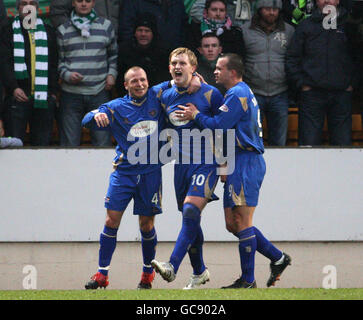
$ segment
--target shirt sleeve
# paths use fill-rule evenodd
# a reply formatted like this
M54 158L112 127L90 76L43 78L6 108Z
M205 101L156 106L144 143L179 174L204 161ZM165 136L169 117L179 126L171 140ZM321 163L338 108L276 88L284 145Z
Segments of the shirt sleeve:
M213 115L213 116L218 114L222 111L219 110L223 103L223 97L219 90L216 88L214 88L212 95L211 107L211 111Z
M107 114L108 120L109 118L110 123L113 121L112 113L112 109L106 104L102 104L98 109L91 111L86 114L82 120L82 127L89 128L87 129L103 131L109 130L110 125L106 127L98 127L96 122L94 118L95 114L99 113L103 113Z
M210 117L204 114L200 113L196 114L195 120L199 126L203 128L216 129L228 129L233 128L240 119L243 114L242 100L235 95L232 94L227 96L223 104L219 108L220 113L214 116L215 117Z

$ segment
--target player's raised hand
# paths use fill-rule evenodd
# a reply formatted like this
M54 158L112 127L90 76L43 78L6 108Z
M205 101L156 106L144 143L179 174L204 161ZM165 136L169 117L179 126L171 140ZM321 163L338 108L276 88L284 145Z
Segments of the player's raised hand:
M107 127L109 124L109 120L106 113L100 113L100 112L95 114L94 118L98 127Z

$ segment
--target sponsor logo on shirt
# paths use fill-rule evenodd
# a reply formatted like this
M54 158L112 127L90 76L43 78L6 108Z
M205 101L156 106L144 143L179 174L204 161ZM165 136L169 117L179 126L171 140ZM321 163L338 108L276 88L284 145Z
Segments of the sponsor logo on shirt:
M173 111L173 112L169 114L169 118L171 123L175 126L181 126L186 124L190 121L188 120L181 120L178 118L177 117L175 111Z
M134 137L143 138L141 137L146 137L154 133L158 126L158 125L157 121L153 121L145 120L147 121L142 121L137 123L131 127L130 132L130 134Z

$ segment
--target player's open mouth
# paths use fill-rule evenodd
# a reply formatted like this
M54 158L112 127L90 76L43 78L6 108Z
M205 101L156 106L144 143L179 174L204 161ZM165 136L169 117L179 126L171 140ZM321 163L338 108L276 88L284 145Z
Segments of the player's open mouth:
M182 72L178 71L174 71L176 72L174 73L176 77L181 77L182 76Z

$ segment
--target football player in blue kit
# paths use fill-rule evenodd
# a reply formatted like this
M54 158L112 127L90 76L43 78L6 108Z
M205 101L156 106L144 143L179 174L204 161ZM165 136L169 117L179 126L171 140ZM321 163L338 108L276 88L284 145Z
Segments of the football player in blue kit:
M192 120L201 128L218 129L235 129L235 148L234 171L223 177L224 183L224 207L226 226L227 230L235 235L239 240L239 251L242 274L233 284L221 288L257 288L254 274L255 264L255 251L259 252L271 260L270 267L270 276L267 282L268 287L275 284L284 270L291 262L290 256L276 248L253 224L253 215L258 202L260 188L265 174L266 168L263 156L264 150L262 135L262 127L260 122L259 107L252 91L242 79L243 65L241 58L234 54L224 54L217 61L215 75L217 83L223 84L227 90L220 112L217 116L211 117L200 111L198 104L183 106L176 113L178 118Z
M168 262L160 262L154 259L151 263L154 268L166 281L170 282L174 280L184 257L188 252L193 271L190 281L183 289L192 289L209 281L209 272L204 263L202 250L204 239L201 224L201 212L208 202L219 198L213 193L219 177L216 171L218 166L212 150L213 143L208 145L210 136L205 139L195 139L201 132L195 122L176 118L176 111L180 110L180 106L190 103L198 105L200 112L208 116L216 115L223 100L221 93L213 86L203 83L198 91L192 94L188 94L187 90L197 66L197 59L194 53L186 48L177 48L169 55L169 70L174 82L173 86L162 93L161 98L161 104L167 114L168 126L177 134L176 141L173 140L173 146L177 148L176 153L176 161L174 167L174 185L178 208L182 215L182 227L177 238L173 251ZM192 136L193 132L197 134ZM209 154L213 156L208 158Z
M165 116L159 102L159 97L163 89L168 87L169 81L153 87L149 88L146 72L141 67L133 67L126 72L124 84L129 93L125 97L116 99L102 105L96 110L88 113L82 121L82 125L89 128L101 130L110 130L117 143L116 156L113 162L114 170L110 175L108 191L104 201L107 211L104 229L100 236L99 263L98 271L85 286L86 289L96 289L100 287L106 288L109 283L108 278L108 273L112 256L116 246L117 231L123 214L130 201L134 199L133 213L139 216L143 261L143 270L141 280L138 286L139 289L151 289L155 273L150 263L155 258L155 249L157 242L157 236L154 224L155 215L162 213L161 204L162 180L160 160L152 161L152 151L158 151L160 146L158 139L159 132L164 128ZM140 144L145 141L146 148L137 148L137 152L131 152L136 143Z

